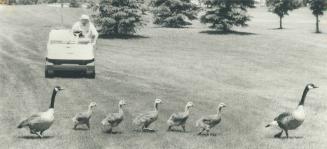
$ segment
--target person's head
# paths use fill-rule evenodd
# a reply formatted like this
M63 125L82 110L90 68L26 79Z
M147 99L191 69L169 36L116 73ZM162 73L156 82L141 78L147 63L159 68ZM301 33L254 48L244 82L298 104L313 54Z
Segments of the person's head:
M87 15L81 15L80 20L81 24L84 25L88 24L90 20L89 16Z

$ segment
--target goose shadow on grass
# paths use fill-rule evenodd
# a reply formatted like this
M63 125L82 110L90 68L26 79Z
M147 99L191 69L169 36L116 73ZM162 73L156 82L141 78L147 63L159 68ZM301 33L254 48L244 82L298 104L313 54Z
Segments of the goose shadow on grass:
M285 136L278 138L271 136L273 137L269 137L267 138L274 139L282 140L295 139L302 139L305 137L301 136L289 136L288 138Z
M36 139L40 139L40 140L43 139L50 139L55 137L53 136L44 136L41 138L39 136L35 136L30 135L26 136L19 136L16 138L25 139L33 140Z
M126 35L122 34L124 35L118 34L114 34L110 35L100 35L99 38L104 39L140 39L149 38L148 36L136 35Z
M81 128L77 127L79 128L73 128L73 130L78 131L87 131L91 129L86 128Z
M199 32L203 34L216 35L256 35L256 33L245 32L235 31L221 31L211 30L207 30L205 31L204 31Z
M123 133L119 131L115 131L105 130L102 132L106 134L111 134L116 135L121 134Z
M199 136L205 136L210 137L208 136L212 137L213 136L214 137L220 134L214 133L210 133L210 135L206 133L201 133L203 134L196 134Z
M143 130L133 130L134 132L143 133L155 133L157 131L155 130L150 130L144 129L146 130L141 131Z
M176 129L171 129L168 131L166 132L170 132L183 133L188 133L188 131L183 132L185 131L177 129Z

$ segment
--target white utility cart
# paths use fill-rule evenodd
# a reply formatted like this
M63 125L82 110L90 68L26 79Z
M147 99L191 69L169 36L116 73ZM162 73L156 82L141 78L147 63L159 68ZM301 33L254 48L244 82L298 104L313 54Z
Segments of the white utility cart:
M93 45L90 41L90 39L82 38L78 36L74 36L72 30L59 29L57 30L51 30L49 34L49 38L47 46L47 51L45 67L45 76L46 78L54 76L55 72L64 71L75 71L84 72L90 78L95 78L95 50Z

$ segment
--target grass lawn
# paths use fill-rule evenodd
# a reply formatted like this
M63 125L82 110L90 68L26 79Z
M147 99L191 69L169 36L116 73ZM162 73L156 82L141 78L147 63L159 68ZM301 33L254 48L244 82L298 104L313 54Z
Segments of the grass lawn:
M202 148L247 148L251 149L258 148L284 149L288 148L319 149L327 148L327 108L326 103L327 91L327 16L323 17L320 23L323 34L314 34L315 19L308 8L299 9L284 18L284 30L275 29L279 24L277 16L266 11L266 8L251 9L249 13L253 16L248 28L233 28L238 32L231 34L222 34L210 31L206 26L196 21L188 28L178 29L160 28L150 23L139 32L140 38L124 39L99 39L96 52L96 62L97 76L96 80L81 78L64 78L44 79L44 63L48 34L51 29L60 25L60 8L42 6L0 6L0 129L0 148L71 148L138 148L142 149L167 148L195 149ZM308 93L305 107L307 118L299 129L290 132L291 139L276 139L272 137L279 130L263 127L279 113L294 109L299 101L305 85L312 82L321 87ZM47 110L52 89L57 84L67 89L57 95L56 105L55 122L49 130L45 132L46 138L42 139L32 138L28 131L15 129L19 122L33 113ZM139 113L152 109L154 98L160 98L165 103L160 106L159 119L151 126L158 131L154 133L142 133L134 131L131 121ZM211 131L217 136L196 136L198 129L194 126L195 122L201 115L214 114L220 101L228 106L223 112L222 122ZM195 106L192 110L186 133L166 132L166 121L172 112L182 111L187 101L193 101ZM106 134L100 122L108 112L117 111L117 104L120 99L126 99L128 104L125 108L126 118L117 130L120 134ZM77 112L84 111L92 100L99 103L92 118L90 131L74 131L71 119ZM69 27L87 10L64 8L64 26ZM151 17L147 15L147 20L151 23Z

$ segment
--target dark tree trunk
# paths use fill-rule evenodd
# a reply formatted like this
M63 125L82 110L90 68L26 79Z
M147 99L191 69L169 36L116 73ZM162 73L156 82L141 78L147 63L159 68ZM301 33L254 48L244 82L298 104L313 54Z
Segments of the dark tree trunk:
M283 29L282 20L283 17L280 16L280 29Z
M320 16L316 15L316 33L320 33L319 26L319 17Z
M229 32L230 32L230 28L226 25L223 25L223 29L222 27L223 32L226 32L224 33Z

